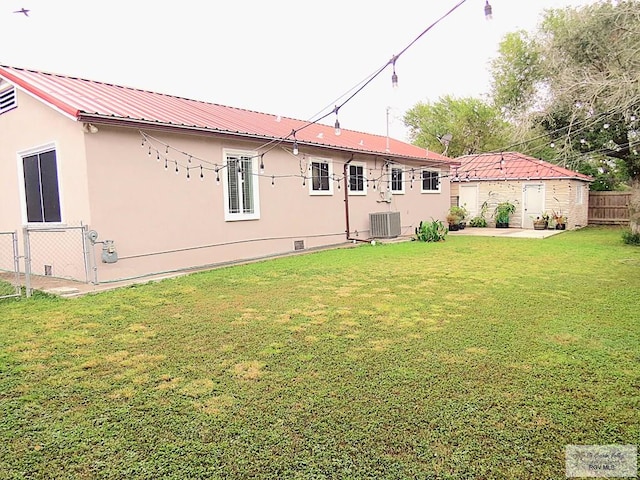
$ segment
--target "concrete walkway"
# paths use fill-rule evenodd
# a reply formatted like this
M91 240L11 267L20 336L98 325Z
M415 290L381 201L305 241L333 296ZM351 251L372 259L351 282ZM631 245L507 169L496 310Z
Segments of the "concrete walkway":
M448 235L457 236L465 235L478 236L506 237L525 238L546 238L564 232L564 230L539 230L515 228L492 228L486 227L482 228L478 227L466 227L465 229L451 232Z

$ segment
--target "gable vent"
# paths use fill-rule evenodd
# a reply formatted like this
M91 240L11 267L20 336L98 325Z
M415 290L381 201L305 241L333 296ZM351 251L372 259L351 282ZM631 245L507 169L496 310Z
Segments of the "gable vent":
M5 90L0 91L0 115L12 109L17 107L17 100L16 91L14 87L12 87Z

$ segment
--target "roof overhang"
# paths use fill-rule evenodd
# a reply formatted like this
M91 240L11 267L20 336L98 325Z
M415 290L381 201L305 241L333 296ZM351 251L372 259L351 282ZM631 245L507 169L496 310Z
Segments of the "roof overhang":
M83 112L78 112L76 117L79 121L93 124L142 129L146 128L158 131L177 133L187 133L244 140L265 141L271 142L275 140L280 140L285 144L293 144L293 139L260 135L249 133L215 129L190 125L181 125L165 123L148 120L108 116ZM424 157L418 157L394 154L389 152L382 152L360 149L335 146L323 143L312 142L296 139L297 145L304 145L316 148L349 154L356 154L379 157L391 160L402 161L409 163L414 163L418 166L447 166L454 165L458 162Z

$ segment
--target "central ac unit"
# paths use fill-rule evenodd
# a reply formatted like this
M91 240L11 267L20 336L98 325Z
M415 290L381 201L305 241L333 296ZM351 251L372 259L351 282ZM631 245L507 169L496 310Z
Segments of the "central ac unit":
M401 232L400 212L378 212L369 214L370 222L370 233L372 238L394 238L399 236Z

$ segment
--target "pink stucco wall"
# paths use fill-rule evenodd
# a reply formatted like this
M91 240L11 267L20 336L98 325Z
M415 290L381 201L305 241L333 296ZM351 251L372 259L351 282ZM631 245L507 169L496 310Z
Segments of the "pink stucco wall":
M86 133L80 124L21 92L18 109L0 115L0 172L3 184L0 231L21 229L25 222L23 193L20 189L19 152L50 143L55 145L58 159L63 225L87 225L98 232L98 241L114 240L119 260L112 264L100 262L101 243L94 245L98 282L293 252L295 240L304 240L305 249L338 244L346 242L344 188L333 182L333 195L311 195L308 179L303 187L301 172L310 177L309 164L312 157L331 161L334 175L342 177L344 163L351 159L351 154L301 146L299 156L294 156L288 147L278 146L264 155L265 171L259 180L260 219L226 222L223 182L216 186L216 173L206 169L203 182L199 178L201 162L206 168L224 164L223 154L228 149L260 153L261 143L253 140L222 138L192 134L179 134L145 130L152 138L152 156L148 155L148 143L142 148L142 135L137 129L99 125L96 133ZM364 239L369 238L369 212L400 211L403 235L410 236L420 220L444 219L450 200L448 177L442 179L440 193L421 193L418 168L415 164L417 177L412 189L407 182L404 194L392 196L390 203L381 202L380 187L386 188L386 182L368 185L367 195L349 195L351 235ZM383 174L384 158L356 154L352 161L366 165L367 178L378 178ZM186 180L187 154L192 156L191 181ZM178 161L180 171L176 175L174 161ZM164 169L165 156L170 166Z
M204 170L204 181L199 178L199 164L211 169L213 164L222 165L224 150L258 151L259 143L252 141L207 138L202 136L146 132L159 142L152 141L152 155L148 156L148 144L141 146L141 134L137 130L103 126L96 135L86 135L90 200L92 207L92 227L98 231L101 238L115 240L120 259L116 264L99 264L99 279L105 280L138 275L142 272L155 272L259 257L294 251L294 240L304 240L305 249L342 243L346 240L345 230L344 183L339 190L335 181L332 196L311 196L308 179L303 187L301 168L309 176L309 163L314 157L332 161L333 173L340 176L350 155L302 147L297 157L286 148L277 147L264 155L265 170L259 181L260 220L224 221L225 200L222 182L217 186L215 172ZM449 202L449 183L444 179L439 194L421 193L419 180L402 195L394 195L390 204L380 202L379 184L374 191L370 183L366 196L349 195L350 227L353 236L364 239L369 237L369 212L400 211L404 234L410 235L417 224L432 217L443 219ZM353 161L366 163L369 178L380 177L384 163L383 159L356 156ZM187 157L179 152L187 152L193 156L190 182L186 178ZM180 172L176 174L174 161L178 161ZM167 155L165 148L167 144L171 146ZM170 168L165 170L165 157Z

